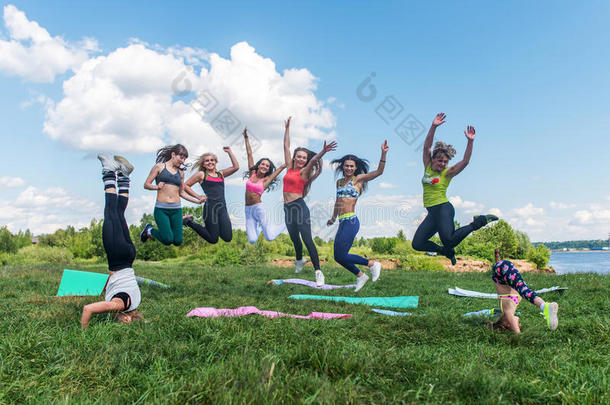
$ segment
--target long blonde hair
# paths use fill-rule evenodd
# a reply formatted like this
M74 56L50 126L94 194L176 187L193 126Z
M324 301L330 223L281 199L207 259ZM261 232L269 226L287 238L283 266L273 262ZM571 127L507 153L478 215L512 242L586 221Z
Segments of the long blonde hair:
M216 154L209 152L210 153L205 153L198 157L193 166L191 170L192 171L196 169L200 171L205 171L204 162L205 158L209 156L213 156L217 164L218 162L218 158Z

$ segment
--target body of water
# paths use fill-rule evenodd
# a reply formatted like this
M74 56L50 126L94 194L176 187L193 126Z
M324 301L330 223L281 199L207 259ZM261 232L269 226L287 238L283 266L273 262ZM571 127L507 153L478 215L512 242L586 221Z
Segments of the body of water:
M555 270L557 274L576 273L589 273L610 274L610 251L588 251L586 252L552 252L549 263Z

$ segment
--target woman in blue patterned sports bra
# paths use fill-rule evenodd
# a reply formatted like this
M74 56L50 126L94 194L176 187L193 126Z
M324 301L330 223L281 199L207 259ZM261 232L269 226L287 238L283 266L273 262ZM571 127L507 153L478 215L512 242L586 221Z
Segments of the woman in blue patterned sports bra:
M201 202L185 193L183 181L185 167L184 163L188 156L188 151L183 145L177 144L161 148L157 153L156 164L151 170L144 184L145 189L158 191L154 211L154 217L157 226L156 230L150 222L145 226L140 235L141 242L145 242L151 237L166 245L181 245L183 239L181 197L196 204Z
M355 292L359 291L370 278L356 266L356 264L368 266L371 272L373 282L377 281L381 268L381 263L348 253L358 232L360 224L355 212L355 205L361 193L365 191L368 181L375 179L383 173L385 166L387 152L389 148L385 140L381 147L381 157L377 170L368 173L369 166L367 160L361 159L354 155L346 155L339 159L333 160L331 164L336 165L336 176L343 174L343 178L337 181L336 201L332 217L327 223L328 227L332 225L338 216L340 223L334 242L334 260L357 276Z

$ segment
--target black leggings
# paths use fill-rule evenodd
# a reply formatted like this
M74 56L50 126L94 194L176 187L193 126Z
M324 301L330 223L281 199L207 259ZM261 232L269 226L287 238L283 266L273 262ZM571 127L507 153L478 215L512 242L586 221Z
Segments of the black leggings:
M205 227L193 221L188 222L187 225L196 232L209 243L214 244L218 242L219 237L226 242L230 242L232 239L232 227L226 205L224 201L212 200L207 200L203 207L203 218L205 225Z
M128 203L128 197L118 195L114 193L105 193L105 199L104 220L102 230L102 235L103 245L107 256L108 266L110 271L116 271L131 267L136 256L136 252L135 247L131 240L129 229L125 220L124 213Z
M452 249L456 246L467 236L473 231L477 229L473 223L462 227L456 230L454 224L455 211L453 206L449 201L441 204L435 205L427 208L428 214L422 223L420 224L413 237L412 246L417 251L435 252L449 256L453 256ZM429 240L437 231L444 247L442 247Z
M288 232L294 246L297 260L301 260L303 256L303 249L301 237L309 253L313 265L315 270L319 270L320 268L318 253L312 238L310 215L309 209L302 198L296 200L285 204L284 203L285 221Z

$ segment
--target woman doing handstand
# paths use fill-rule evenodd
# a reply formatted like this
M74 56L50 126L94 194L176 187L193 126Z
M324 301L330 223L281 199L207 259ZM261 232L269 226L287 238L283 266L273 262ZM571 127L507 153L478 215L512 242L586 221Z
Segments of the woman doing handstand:
M124 158L116 155L111 159L105 155L99 153L98 158L102 164L102 175L105 191L105 198L104 219L102 229L102 239L107 258L110 276L105 287L105 301L84 305L81 321L82 328L86 328L93 314L109 312L117 312L117 318L119 322L129 323L133 320L143 319L136 310L140 304L141 296L132 266L136 253L124 215L129 200L129 176L134 167ZM116 191L117 183L119 192Z

